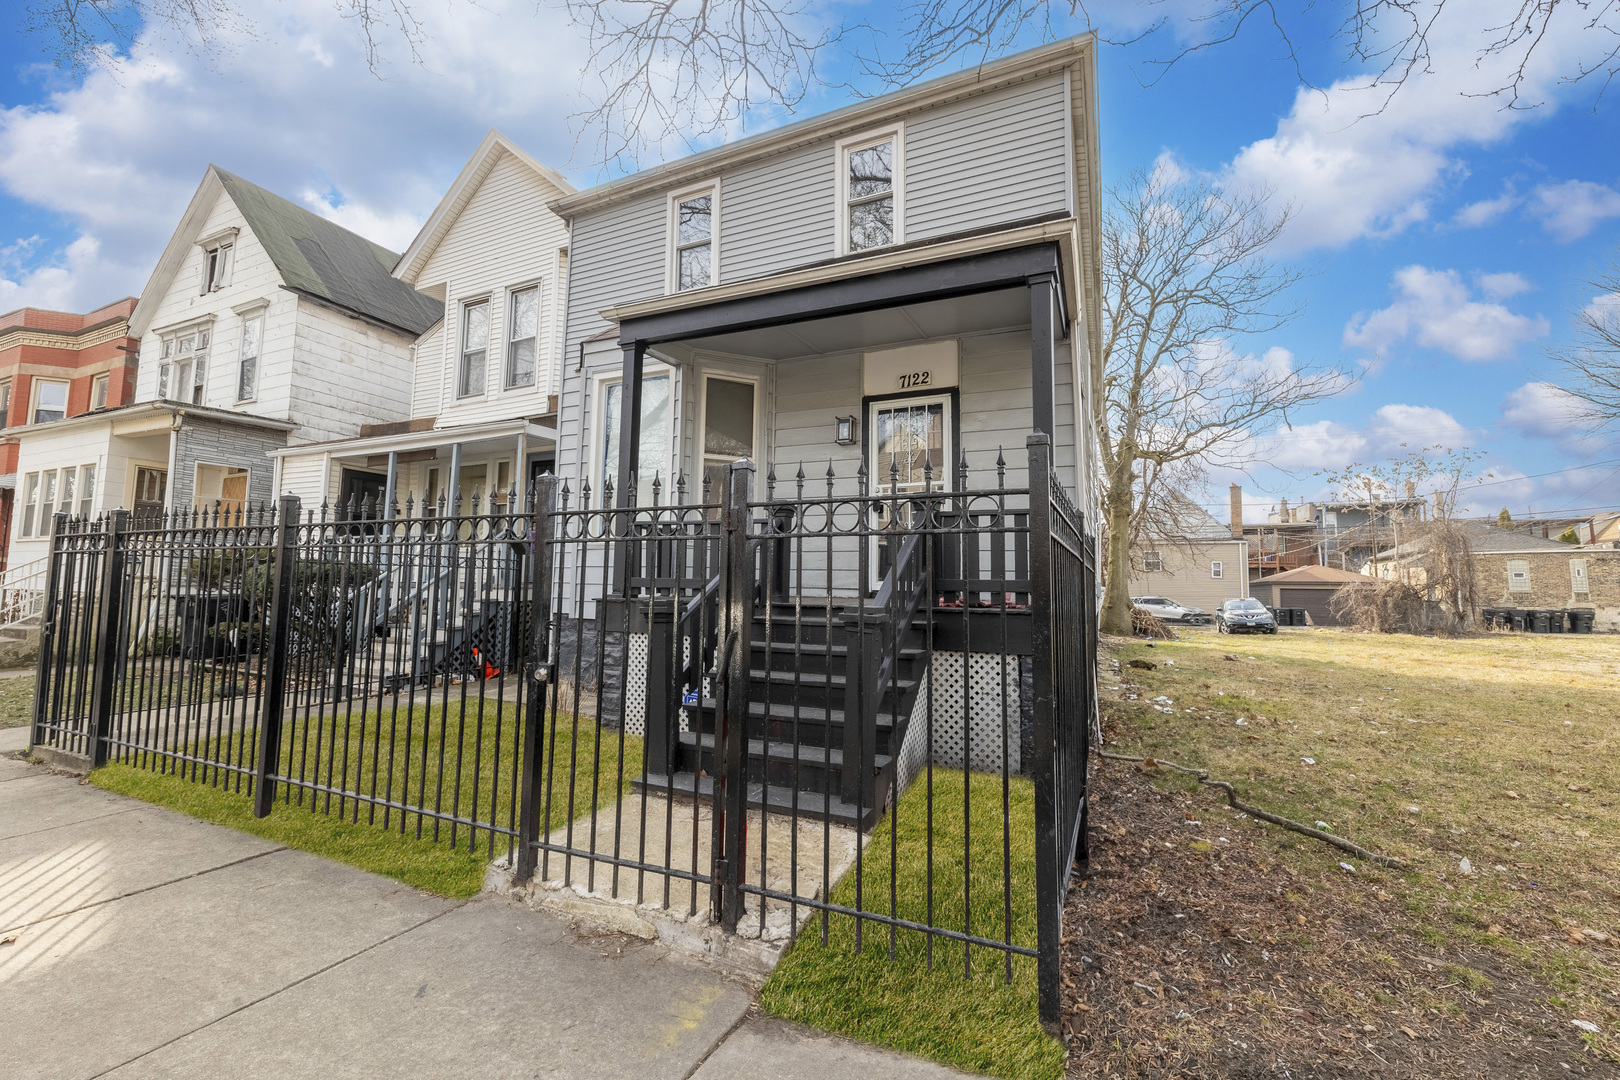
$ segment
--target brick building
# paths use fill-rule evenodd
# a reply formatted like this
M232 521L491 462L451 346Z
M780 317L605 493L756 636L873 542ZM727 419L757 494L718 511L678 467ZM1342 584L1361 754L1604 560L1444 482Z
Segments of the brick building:
M137 365L136 340L129 335L129 320L137 300L131 296L83 314L26 307L0 316L0 427L9 430L36 423L45 423L127 403L133 396ZM0 570L4 570L17 483L18 444L15 438L0 433Z

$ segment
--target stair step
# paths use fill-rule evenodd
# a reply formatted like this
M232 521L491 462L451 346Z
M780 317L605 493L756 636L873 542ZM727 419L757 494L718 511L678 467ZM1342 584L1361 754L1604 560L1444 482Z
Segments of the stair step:
M771 812L786 815L796 813L800 819L824 820L865 830L875 825L884 810L884 803L864 811L838 796L781 787L749 783L745 799L746 805L753 810L763 806ZM695 777L691 772L677 772L672 776L650 773L645 781L635 780L636 787L651 794L674 792L677 797L692 797L695 787L697 798L712 799L714 791L713 776ZM880 791L878 795L886 797L887 791Z
M843 766L843 751L841 747L830 747L800 743L797 747L797 762L799 766L841 770ZM786 741L751 738L747 740L746 754L752 758L763 758L791 765L795 763L795 744ZM680 732L679 741L683 747L713 754L717 738L711 733ZM875 768L880 770L887 767L891 759L889 755L877 753L874 757Z

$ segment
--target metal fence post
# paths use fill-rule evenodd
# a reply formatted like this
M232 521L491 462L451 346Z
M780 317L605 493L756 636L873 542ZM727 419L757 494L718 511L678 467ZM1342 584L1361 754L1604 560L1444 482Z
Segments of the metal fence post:
M129 510L120 508L112 511L108 517L105 530L105 555L99 587L100 601L96 627L95 665L93 676L90 723L87 748L91 769L107 763L106 741L110 735L114 691L122 666L123 583L125 560L125 538L129 524Z
M746 720L748 709L755 566L749 555L749 500L754 487L756 466L746 459L730 465L722 512L723 538L721 561L722 598L720 672L724 685L717 735L717 765L720 772L715 779L715 829L714 858L715 905L723 930L733 933L743 913L742 878L746 864Z
M274 772L279 759L280 738L288 679L291 601L296 571L300 501L296 496L283 495L279 501L270 587L266 599L269 606L269 626L264 646L268 653L264 667L263 717L260 727L254 791L254 815L259 818L268 817L274 802Z
M1036 885L1039 1021L1054 1034L1061 1019L1061 936L1063 899L1061 882L1067 879L1058 865L1057 779L1054 656L1052 537L1052 469L1050 437L1038 431L1028 437L1029 535L1031 580L1034 772L1036 852Z
M552 601L552 540L561 481L557 476L547 475L538 479L531 519L531 596L529 662L526 683L528 698L524 721L518 847L513 876L518 883L532 878L536 865L535 843L540 835L542 748L545 707L555 658L550 654L550 608Z
M41 744L49 708L51 667L54 661L57 628L60 621L62 602L59 596L61 560L60 544L67 518L67 513L57 511L52 520L45 589L45 599L42 610L38 664L30 745L36 746Z

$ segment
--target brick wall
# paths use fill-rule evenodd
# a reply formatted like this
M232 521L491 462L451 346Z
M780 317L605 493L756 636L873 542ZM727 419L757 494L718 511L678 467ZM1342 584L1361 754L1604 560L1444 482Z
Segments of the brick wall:
M1487 607L1543 608L1550 609L1588 608L1596 610L1595 630L1620 633L1620 551L1612 549L1579 549L1571 547L1568 551L1495 552L1479 553L1475 556L1481 605ZM1529 591L1509 591L1508 562L1521 560L1529 565ZM1588 594L1574 593L1570 566L1571 560L1584 560L1587 568Z
M245 426L194 415L187 415L176 442L173 469L169 479L171 508L186 509L192 505L197 465L201 463L250 469L249 503L270 503L275 496L273 461L267 456L269 451L286 445L286 433Z

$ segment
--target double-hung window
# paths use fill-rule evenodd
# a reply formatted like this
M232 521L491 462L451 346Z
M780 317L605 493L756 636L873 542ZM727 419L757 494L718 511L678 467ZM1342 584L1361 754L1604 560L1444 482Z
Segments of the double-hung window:
M457 393L459 397L479 396L485 392L489 322L489 301L485 299L467 303L463 307L460 362L457 379Z
M902 141L900 128L840 142L838 196L840 254L848 254L890 246L902 242Z
M65 419L68 400L69 383L65 381L34 379L34 405L30 421L34 424L42 424Z
M238 380L235 399L241 403L256 398L264 320L262 315L251 315L243 319L240 342Z
M672 379L668 370L645 373L642 386L636 506L651 505L652 483L656 479L662 482L662 500L668 500L671 487L669 462L672 428ZM616 379L601 383L600 419L596 441L597 459L600 463L596 486L590 497L599 506L607 483L618 484L620 439L623 404L622 380ZM615 493L614 504L621 497Z
M1144 553L1144 572L1163 572L1163 567L1162 553L1156 550L1149 550Z
M90 408L91 410L104 409L108 403L110 379L110 374L104 373L95 376L92 382Z
M211 334L207 327L184 330L164 340L158 372L158 385L157 396L162 399L199 404L203 403L207 366L207 358Z
M1219 579L1223 577L1223 563L1220 561L1211 561L1211 579Z
M535 383L540 297L538 285L511 292L508 338L504 382L505 388L532 387Z
M12 379L0 380L0 427L9 426L9 415L12 392Z
M715 243L718 189L712 188L672 199L672 282L675 291L703 288L716 283Z
M26 474L24 481L24 498L21 525L21 536L29 537L34 535L39 501L41 474L35 472Z
M224 288L229 285L234 252L234 245L230 243L221 243L205 249L201 290L204 294Z

